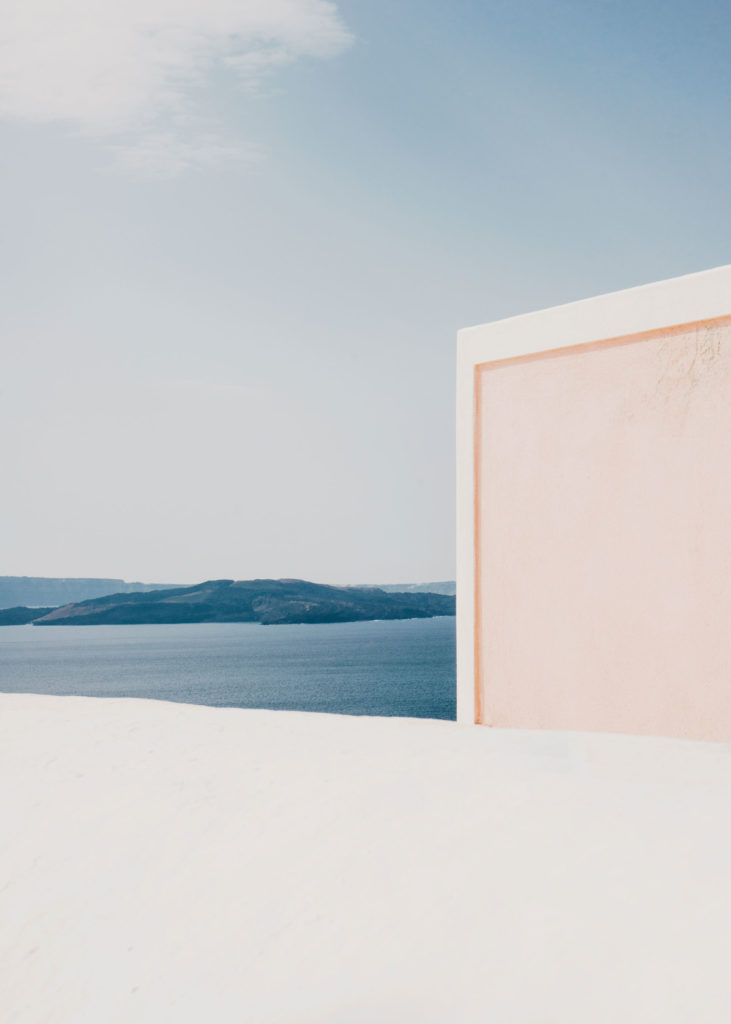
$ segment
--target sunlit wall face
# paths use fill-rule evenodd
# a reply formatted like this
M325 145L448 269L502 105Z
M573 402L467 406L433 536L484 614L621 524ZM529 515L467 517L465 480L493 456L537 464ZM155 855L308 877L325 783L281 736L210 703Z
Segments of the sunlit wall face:
M475 369L475 541L476 547L475 620L476 719L485 724L534 728L583 729L724 739L731 736L731 317L479 365Z

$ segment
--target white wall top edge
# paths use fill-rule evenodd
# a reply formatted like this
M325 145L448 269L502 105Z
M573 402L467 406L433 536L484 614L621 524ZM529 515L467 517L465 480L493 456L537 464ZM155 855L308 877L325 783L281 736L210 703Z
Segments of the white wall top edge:
M513 357L655 330L731 314L731 264L709 270L602 295L538 311L463 329L458 334L459 362L467 365Z

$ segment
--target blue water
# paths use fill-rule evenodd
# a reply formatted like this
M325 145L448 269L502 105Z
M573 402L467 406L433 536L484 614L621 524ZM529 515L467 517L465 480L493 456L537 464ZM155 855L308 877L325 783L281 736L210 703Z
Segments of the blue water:
M308 625L263 626L249 623L108 626L0 627L0 691L50 694L150 698L215 706L281 709L369 715L453 719L456 711L455 656L455 620L452 616L429 619Z

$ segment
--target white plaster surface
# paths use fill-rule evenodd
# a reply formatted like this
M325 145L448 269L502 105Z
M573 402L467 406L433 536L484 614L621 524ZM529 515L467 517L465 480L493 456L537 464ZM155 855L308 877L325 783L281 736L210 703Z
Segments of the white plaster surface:
M728 1022L731 992L728 956L731 940L731 748L726 745L621 736L459 728L455 723L208 708L140 701L0 694L0 1020L14 1024L158 1024L169 1022L348 1024L369 1022L555 1024L704 1024Z

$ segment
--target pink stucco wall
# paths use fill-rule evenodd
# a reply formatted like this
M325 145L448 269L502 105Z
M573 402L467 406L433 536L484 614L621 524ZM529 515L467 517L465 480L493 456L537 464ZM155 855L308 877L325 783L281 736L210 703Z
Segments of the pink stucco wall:
M727 319L576 348L485 364L476 367L476 689L477 719L488 724L533 728L582 729L731 740L731 320Z

